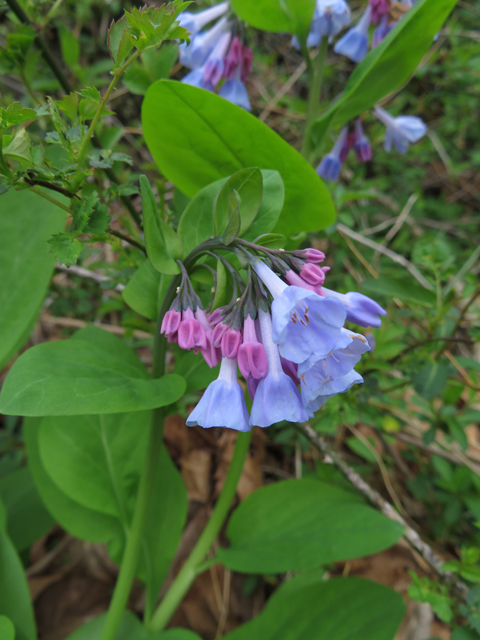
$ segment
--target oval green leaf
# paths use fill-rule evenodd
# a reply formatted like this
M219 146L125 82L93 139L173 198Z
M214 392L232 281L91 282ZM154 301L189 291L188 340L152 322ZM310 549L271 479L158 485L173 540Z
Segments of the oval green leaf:
M142 122L146 142L161 172L189 197L193 197L199 190L214 181L230 175L243 168L257 167L279 171L285 185L285 205L275 230L288 236L303 231L313 231L327 227L333 222L335 215L333 203L326 188L311 166L303 159L301 155L267 126L247 112L214 94L179 82L162 80L152 85L146 94L142 107Z
M77 333L73 339L40 344L28 350L15 362L6 379L0 395L0 411L7 415L42 416L118 413L161 407L177 401L185 391L185 381L178 375L172 374L153 380L135 354L119 339L100 329L90 327Z
M256 28L271 32L296 34L301 36L307 34L313 17L315 0L231 0L232 9L241 20Z
M255 218L261 205L263 194L263 180L261 171L256 168L249 168L238 172L231 176L223 186L216 197L214 204L214 226L217 231L216 235L221 235L227 224L230 217L228 212L229 208L229 196L235 190L238 194L240 198L240 213L241 223L239 235L243 235L251 225Z
M387 548L394 544L403 534L403 527L366 505L353 494L312 479L281 482L261 488L253 493L234 511L226 531L231 546L219 550L218 555L222 563L231 569L245 573L277 573L308 569L323 564L369 555Z

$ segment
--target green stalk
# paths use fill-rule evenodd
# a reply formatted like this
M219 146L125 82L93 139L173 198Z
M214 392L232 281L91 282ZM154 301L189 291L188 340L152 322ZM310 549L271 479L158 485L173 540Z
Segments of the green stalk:
M237 486L249 448L252 432L239 433L237 439L233 456L222 491L208 522L192 552L172 584L166 595L153 615L148 627L151 631L158 632L165 628L198 574L205 568L201 566L208 552L219 533L226 519L233 500L235 496Z
M301 152L304 158L309 162L311 153L311 142L310 138L312 125L318 115L325 64L328 45L328 38L323 37L316 57L313 63L309 77L309 84L310 82L307 112Z

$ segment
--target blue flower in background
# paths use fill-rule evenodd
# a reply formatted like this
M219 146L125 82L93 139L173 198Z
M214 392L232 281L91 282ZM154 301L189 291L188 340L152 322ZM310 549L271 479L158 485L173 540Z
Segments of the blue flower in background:
M182 43L179 47L179 58L181 63L185 66L191 69L195 69L203 66L206 62L208 57L213 50L220 37L229 30L229 23L227 18L223 16L211 29L194 36L191 40L190 44Z
M181 13L178 18L179 24L190 31L194 35L198 34L207 24L222 16L229 9L229 2L223 2L207 9L194 13L186 11Z
M426 133L428 128L421 118L414 116L402 116L394 117L386 111L379 107L375 107L375 114L380 121L386 126L386 131L384 145L385 150L389 152L394 148L403 155L407 150L410 143L418 142Z
M323 290L327 297L333 297L341 301L346 311L346 317L347 321L351 322L363 327L368 327L379 328L381 324L380 316L385 316L386 312L378 303L366 296L357 292L350 292L346 294L342 294L328 289L324 287Z
M343 29L349 26L350 20L350 8L345 0L317 0L314 11L313 18L309 34L307 40L307 47L318 47L323 37L331 38L337 34ZM297 37L292 37L292 45L299 50L300 46Z
M229 80L227 79L219 91L218 95L244 109L251 112L251 105L245 83L241 79L241 68L239 65L233 79Z
M337 181L340 174L340 170L342 165L342 157L347 140L348 134L348 128L344 126L331 152L324 157L316 170L318 175L325 180Z
M335 53L343 55L347 57L356 63L361 62L367 54L369 41L368 36L368 31L371 20L371 6L369 5L357 25L351 29L335 44L334 49Z
M218 379L210 384L199 402L185 423L189 426L200 426L204 428L219 427L225 427L244 432L250 430L248 412L243 391L237 380L237 359L223 358Z

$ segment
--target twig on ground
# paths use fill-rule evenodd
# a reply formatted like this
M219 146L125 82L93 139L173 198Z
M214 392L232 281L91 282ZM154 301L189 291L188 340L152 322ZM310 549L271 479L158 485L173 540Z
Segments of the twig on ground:
M94 326L118 336L122 336L126 333L127 328L119 326L100 323L93 323L74 318L62 317L56 317L46 313L43 313L40 318L40 323L48 325L76 329L81 329L87 326ZM153 338L152 334L139 330L134 330L133 335L136 339L141 340L151 339Z
M409 543L425 560L430 567L443 579L452 585L460 598L465 599L469 590L467 586L453 574L443 569L444 561L427 543L423 541L418 533L406 523L402 516L374 489L355 471L341 459L339 455L332 451L324 439L320 436L309 425L303 426L299 425L298 427L317 449L323 453L328 461L334 464L359 492L363 495L387 517L401 524L405 529L404 537Z
M91 279L98 283L106 282L110 282L112 280L109 277L79 266L71 265L68 267L62 264L57 264L55 268L66 273L72 274L80 277L85 278ZM120 293L125 289L125 285L121 284L117 284L111 287L111 288Z

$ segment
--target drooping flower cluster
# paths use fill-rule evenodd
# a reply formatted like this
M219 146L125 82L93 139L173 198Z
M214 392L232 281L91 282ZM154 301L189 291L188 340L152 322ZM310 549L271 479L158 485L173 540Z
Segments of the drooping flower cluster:
M226 427L246 432L254 426L266 427L282 421L305 422L331 397L344 392L364 379L353 369L370 347L365 337L345 327L345 320L366 327L380 327L380 317L386 313L375 301L354 291L343 295L323 287L328 268L320 266L325 257L321 251L310 249L289 252L264 248L238 239L231 247L242 254L247 274L246 283L225 258L220 256L232 275L233 293L231 303L207 314L182 264L182 281L177 290L177 296L163 320L161 330L171 342L177 342L181 348L201 353L210 368L221 363L218 379L209 385L202 398L187 420L188 426ZM253 405L249 416L243 389L238 380L237 365L245 381Z
M218 95L247 110L251 110L250 102L245 84L245 80L251 71L253 56L252 50L244 43L239 35L235 35L236 25L230 17L226 15L229 11L229 2L223 2L210 8L196 13L186 12L182 13L179 18L180 24L192 32L190 44L180 44L180 62L191 71L183 78L182 82L213 92L218 91ZM210 29L202 29L215 20L218 20Z

